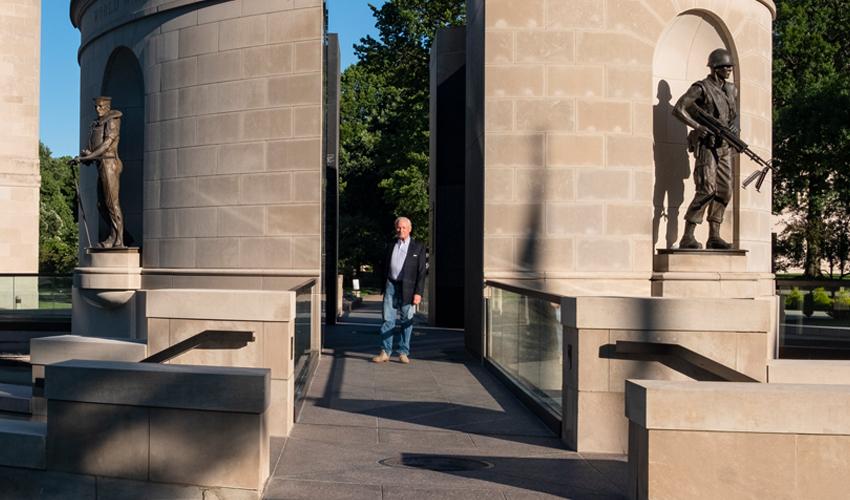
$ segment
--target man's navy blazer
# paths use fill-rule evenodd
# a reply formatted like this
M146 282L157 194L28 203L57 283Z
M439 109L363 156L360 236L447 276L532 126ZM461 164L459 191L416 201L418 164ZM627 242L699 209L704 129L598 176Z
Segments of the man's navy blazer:
M406 257L399 278L401 283L402 299L402 304L412 304L414 294L423 295L426 275L426 250L424 244L410 237L410 241ZM397 239L394 239L388 250L386 258L386 266L384 271L385 283L386 279L390 277L390 268L392 259L392 255Z

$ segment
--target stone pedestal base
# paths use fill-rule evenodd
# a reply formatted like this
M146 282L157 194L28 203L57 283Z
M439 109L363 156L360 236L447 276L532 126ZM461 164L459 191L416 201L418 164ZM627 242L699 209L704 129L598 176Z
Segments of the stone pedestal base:
M728 298L755 298L775 295L773 277L772 273L759 273L747 272L747 250L660 250L654 258L654 272L652 278L652 297L705 297Z
M80 267L75 270L76 280L75 285L82 289L111 290L138 290L141 286L141 273L139 248L108 249L89 248L87 252L86 260L88 265L84 267Z
M89 248L83 261L84 265L75 269L74 282L72 293L73 310L72 317L72 332L78 335L103 337L136 338L136 290L141 289L141 272L139 248L106 249Z

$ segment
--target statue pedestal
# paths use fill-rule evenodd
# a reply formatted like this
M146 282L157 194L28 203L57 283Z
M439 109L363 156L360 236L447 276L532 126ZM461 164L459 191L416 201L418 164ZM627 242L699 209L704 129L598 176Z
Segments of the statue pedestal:
M72 295L73 304L72 323L72 332L76 335L124 338L135 338L136 291L141 288L141 277L140 252L138 247L116 248L114 249L88 248L83 261L84 265L75 269L74 284Z
M139 247L130 247L129 248L109 249L91 248L87 249L87 260L88 266L76 268L75 272L78 277L78 286L82 289L105 290L138 290L141 286L141 272Z
M767 273L747 272L747 250L690 250L670 249L658 251L654 258L654 272L652 278L652 295L656 297L698 297L721 298L753 298L774 295L773 274Z

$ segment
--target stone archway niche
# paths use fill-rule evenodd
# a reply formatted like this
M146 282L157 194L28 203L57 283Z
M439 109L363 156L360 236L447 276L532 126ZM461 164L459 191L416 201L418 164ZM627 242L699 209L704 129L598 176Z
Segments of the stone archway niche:
M708 56L714 49L725 48L731 52L735 61L739 60L732 37L722 21L706 11L694 10L680 14L666 27L655 49L653 60L653 129L655 169L653 226L654 248L659 249L669 248L678 243L684 225L683 216L694 194L695 189L692 177L694 158L687 151L687 127L672 115L672 109L678 99L696 81L703 79L710 72L706 65ZM728 208L722 229L722 235L729 241L738 243L739 196L737 190ZM697 239L703 241L707 240L708 224L704 223L697 228ZM739 167L736 159L734 179L737 183ZM732 77L740 89L738 71Z
M125 222L124 240L127 246L142 246L143 236L143 199L144 185L143 168L145 100L144 80L139 62L135 55L128 47L120 46L113 51L106 66L101 87L101 95L112 97L112 107L123 113L119 148L119 155L123 164L120 187L120 199ZM104 221L100 221L98 235L92 234L92 238L104 239L108 233L107 227Z

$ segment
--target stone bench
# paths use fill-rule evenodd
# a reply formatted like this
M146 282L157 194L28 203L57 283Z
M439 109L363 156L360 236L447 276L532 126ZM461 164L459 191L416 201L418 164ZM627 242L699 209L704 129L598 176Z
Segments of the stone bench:
M850 418L850 386L824 385L659 381L629 380L626 389L626 413L629 420L629 494L632 499L656 499L781 498L808 499L845 498L850 486Z
M45 391L48 407L46 466L48 470L103 477L119 478L152 483L182 484L246 490L249 497L259 496L269 472L269 438L267 420L270 384L269 369L147 364L143 363L71 360L46 366Z
M145 358L147 354L147 345L142 341L130 341L123 339L79 336L80 335L60 335L51 337L35 338L30 340L30 360L32 367L32 383L36 386L41 386L44 378L44 366L50 364L73 359L90 360L103 360L136 362ZM46 415L45 401L38 389L34 393L30 405L30 411L35 415Z
M145 358L147 354L147 345L142 341L137 342L120 339L81 336L77 335L60 335L51 337L35 338L30 340L30 359L33 369L33 383L38 378L43 378L45 365L73 359L90 360L128 361L139 361Z

